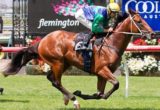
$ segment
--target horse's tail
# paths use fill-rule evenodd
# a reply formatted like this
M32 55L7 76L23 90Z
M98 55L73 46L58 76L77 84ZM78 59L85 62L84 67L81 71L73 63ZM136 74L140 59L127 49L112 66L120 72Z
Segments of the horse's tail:
M33 59L39 58L38 51L38 47L39 43L36 43L36 44L27 48L21 49L23 50L18 51L14 57L4 71L2 72L4 76L13 75L19 72L19 71L22 67L23 66L27 64L27 62L28 62L32 59Z

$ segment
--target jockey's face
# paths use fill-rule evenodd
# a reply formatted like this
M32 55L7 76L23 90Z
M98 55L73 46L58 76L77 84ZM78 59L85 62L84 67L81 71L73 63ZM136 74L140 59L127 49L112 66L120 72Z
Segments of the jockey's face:
M110 16L111 17L115 17L116 16L116 12L111 11Z

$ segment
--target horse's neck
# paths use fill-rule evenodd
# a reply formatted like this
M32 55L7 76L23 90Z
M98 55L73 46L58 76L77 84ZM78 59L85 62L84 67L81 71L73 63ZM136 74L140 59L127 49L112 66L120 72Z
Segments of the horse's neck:
M119 55L123 54L123 53L127 47L128 43L129 44L131 37L131 35L127 35L122 33L115 33L117 32L113 33L114 34L110 35L108 41L109 45L110 45L117 50ZM126 22L124 22L121 24L120 25L115 31L120 32L130 32L130 30L128 26L128 23Z

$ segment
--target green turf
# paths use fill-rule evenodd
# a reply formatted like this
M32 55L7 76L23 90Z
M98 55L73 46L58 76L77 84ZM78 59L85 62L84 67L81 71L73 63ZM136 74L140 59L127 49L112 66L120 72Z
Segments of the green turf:
M0 110L74 110L73 108L73 104L71 101L66 107L63 103L63 99L62 95L59 91L52 87L50 83L46 78L45 76L11 76L7 78L0 76L0 86L4 88L5 90L3 95L0 95ZM120 82L120 86L119 90L114 93L113 94L108 100L83 100L79 98L77 98L79 101L81 105L81 110L160 110L160 78L158 77L130 77L129 84L129 97L127 98L124 97L125 89L124 91L125 85L125 77L118 77L118 78ZM96 90L96 77L94 76L63 76L63 78L62 82L63 82L65 87L67 88L72 92L76 90L81 90L85 93L93 94ZM106 90L108 90L111 86L108 82L107 85Z

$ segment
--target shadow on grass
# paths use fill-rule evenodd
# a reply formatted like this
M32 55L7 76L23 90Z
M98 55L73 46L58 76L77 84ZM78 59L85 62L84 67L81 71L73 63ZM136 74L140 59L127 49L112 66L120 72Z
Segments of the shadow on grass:
M13 102L25 103L29 103L29 100L17 100L5 99L0 99L0 103L4 103Z
M82 108L79 110L152 110L150 109L152 108ZM56 110L76 110L73 108L59 108ZM152 109L153 110L159 110L157 109Z

